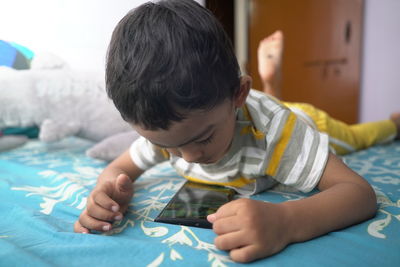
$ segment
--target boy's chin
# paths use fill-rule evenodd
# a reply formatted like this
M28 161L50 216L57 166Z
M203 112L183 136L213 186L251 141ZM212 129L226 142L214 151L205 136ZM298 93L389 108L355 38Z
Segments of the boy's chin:
M217 163L220 159L221 158L211 158L203 160L202 160L197 163L201 164L213 164Z
M213 164L217 162L218 161L203 161L201 162L197 162L200 164L204 164L205 165L209 164Z

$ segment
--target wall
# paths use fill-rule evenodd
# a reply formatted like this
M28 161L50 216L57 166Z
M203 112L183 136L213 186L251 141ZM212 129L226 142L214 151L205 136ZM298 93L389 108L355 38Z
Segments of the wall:
M46 50L63 57L75 69L95 69L103 70L105 62L105 55L112 31L118 22L129 10L142 3L147 2L146 0L47 0L0 0L0 39L12 41L22 44L34 50ZM205 1L199 0L198 2L202 3Z
M400 0L365 0L364 27L364 39L362 79L360 118L363 122L388 118L391 112L396 111L400 111L400 14Z

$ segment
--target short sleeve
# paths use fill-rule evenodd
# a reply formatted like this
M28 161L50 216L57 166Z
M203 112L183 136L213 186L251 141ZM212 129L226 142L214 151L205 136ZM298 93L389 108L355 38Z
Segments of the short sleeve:
M168 160L168 154L162 149L154 145L143 137L139 137L138 139L133 142L130 148L130 155L133 162L142 170L146 170L157 164L162 162Z
M267 152L264 164L264 168L265 174L273 178L279 182L296 188L304 192L308 192L314 189L317 185L324 171L329 152L328 136L312 128L294 113L287 109L282 109L275 115L271 121L266 134Z

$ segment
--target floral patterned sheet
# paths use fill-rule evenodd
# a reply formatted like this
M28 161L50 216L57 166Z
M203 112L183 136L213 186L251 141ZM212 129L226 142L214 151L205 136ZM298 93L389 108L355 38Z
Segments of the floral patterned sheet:
M213 243L215 236L212 230L171 225L152 222L155 217L184 182L183 178L179 177L168 164L162 164L146 172L135 184L135 195L125 219L110 232L103 234L73 234L73 224L86 204L86 199L90 191L94 187L96 178L107 163L86 157L84 151L93 144L77 137L72 137L53 144L44 144L38 141L31 141L24 146L7 152L0 153L0 266L237 266L241 265L231 261L227 252L216 249ZM363 223L302 243L290 245L282 252L272 257L254 262L250 266L400 266L400 141L389 145L375 147L344 157L347 164L366 178L373 185L378 197L379 209L376 217ZM299 199L308 195L279 186L271 190L252 197L256 199L274 202Z

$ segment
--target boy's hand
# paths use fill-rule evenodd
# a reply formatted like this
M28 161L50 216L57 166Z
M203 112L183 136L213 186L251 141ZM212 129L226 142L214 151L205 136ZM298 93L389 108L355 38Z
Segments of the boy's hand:
M108 231L112 229L111 222L122 220L123 214L127 209L133 195L133 185L131 180L126 174L119 174L116 179L106 181L102 183L98 183L88 198L87 206L80 216L78 222L77 220L74 226L74 231L81 233L88 233L92 230L102 231Z
M230 250L230 255L233 260L239 262L248 262L274 254L280 251L289 244L289 230L286 225L287 219L287 215L285 209L276 204L269 203L247 199L240 199L228 203L219 208L217 212L206 217L213 225L213 230L218 236L214 242L217 248L224 250Z

